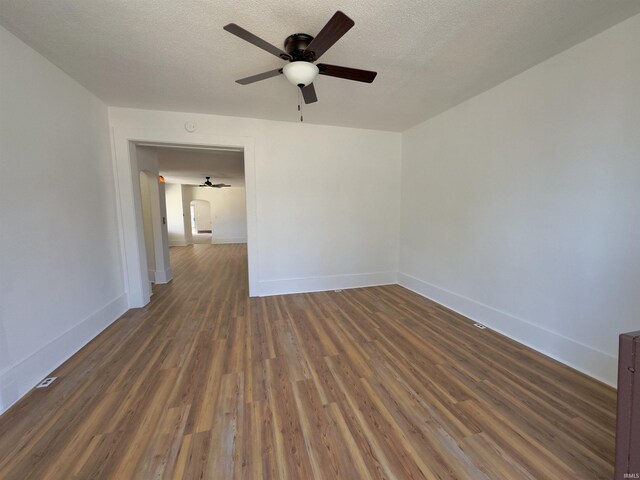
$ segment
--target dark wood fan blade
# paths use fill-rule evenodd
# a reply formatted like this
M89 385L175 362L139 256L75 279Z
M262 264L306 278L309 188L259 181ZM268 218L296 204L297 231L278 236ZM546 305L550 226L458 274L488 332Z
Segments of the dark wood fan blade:
M271 71L265 72L237 80L235 81L241 85L245 85L249 84L276 76L282 73L283 69L277 69Z
M303 54L304 58L310 61L316 61L348 31L354 26L354 21L340 11L337 11L329 21L306 48Z
M305 104L308 104L317 102L317 97L314 85L313 83L312 83L307 86L301 89L303 97Z
M278 57L289 61L292 57L285 52L239 26L232 23L222 27L227 31L252 44Z
M368 83L372 83L375 78L376 78L377 72L357 69L346 67L324 64L317 64L320 74L356 81Z

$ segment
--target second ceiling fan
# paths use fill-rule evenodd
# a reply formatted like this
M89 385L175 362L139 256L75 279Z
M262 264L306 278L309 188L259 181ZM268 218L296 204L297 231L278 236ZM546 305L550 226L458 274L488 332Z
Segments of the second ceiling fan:
M204 178L206 179L204 183L199 185L199 187L219 188L230 187L231 187L231 185L222 183L213 184L210 180L211 177L207 176Z
M305 104L317 102L317 97L313 82L318 74L369 83L375 79L377 72L326 64L318 64L314 63L350 29L354 26L354 21L338 10L329 21L315 37L302 33L298 33L288 36L284 43L285 52L237 25L232 23L225 26L225 30L254 45L284 60L290 61L283 67L237 80L239 84L246 85L283 74L293 84L300 87Z

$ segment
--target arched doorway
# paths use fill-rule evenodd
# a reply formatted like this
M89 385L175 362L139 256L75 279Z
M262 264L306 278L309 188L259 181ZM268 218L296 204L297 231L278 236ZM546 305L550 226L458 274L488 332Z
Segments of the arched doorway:
M205 200L192 200L190 203L190 212L191 224L193 243L212 243L212 219L210 202Z

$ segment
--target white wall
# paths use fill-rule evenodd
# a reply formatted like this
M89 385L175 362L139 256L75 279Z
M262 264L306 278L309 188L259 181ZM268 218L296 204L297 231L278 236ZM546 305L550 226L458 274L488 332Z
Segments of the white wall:
M141 220L143 224L144 244L146 251L146 260L150 281L157 283L168 283L172 278L169 254L168 229L166 221L165 185L159 182L159 170L156 150L154 148L135 146L135 160L141 180L138 185L141 202Z
M180 185L181 191L181 196L183 216L183 230L184 234L185 246L193 243L192 227L191 220L190 203L191 201L189 191L190 186L184 185Z
M110 108L110 122L116 134L116 155L126 155L125 140L130 133L139 139L153 139L159 142L167 138L196 143L211 135L249 138L254 142L256 219L257 240L256 293L263 295L288 292L318 290L396 282L399 221L400 148L401 135L397 133L209 115ZM193 135L184 130L185 121L194 121L199 127ZM251 252L251 231L249 231L249 248Z
M69 77L0 26L0 154L2 177L0 197L0 412L4 410L125 311L127 306L119 250L107 109L104 104Z
M182 201L182 186L179 184L173 184L167 183L165 186L166 212L167 216L167 223L169 246L183 246L187 245L185 234Z
M189 205L190 201L203 202L208 208L200 211L200 223L199 227L201 230L212 229L212 243L247 243L246 192L244 186L232 187L220 189L202 188L187 185L167 184L166 195L168 222L171 246L183 246L193 242L192 236L185 237L185 217L188 221L190 217L190 212L187 208L183 219L183 204Z
M151 203L152 201L149 182L150 183L149 175L141 170L139 176L141 195L141 200L144 234L146 253L147 265L149 273L149 279L151 282L155 281L155 271L156 267L155 260L155 251L153 229L152 210Z
M640 16L636 16L556 56L493 89L403 133L402 209L400 283L611 384L615 383L618 333L640 329L640 47Z
M208 202L210 206L210 215L205 227L212 230L212 243L247 243L246 192L244 186L235 186L217 189L211 188L188 187L188 191L192 200L204 200Z
M156 270L155 279L156 283L167 283L172 280L172 273L170 261L168 233L167 220L167 213L165 189L165 184L159 182L156 177L157 197L158 201L152 204L155 221L154 226L155 235L160 241L162 247L160 250L156 249ZM162 272L157 266L161 264L164 267Z

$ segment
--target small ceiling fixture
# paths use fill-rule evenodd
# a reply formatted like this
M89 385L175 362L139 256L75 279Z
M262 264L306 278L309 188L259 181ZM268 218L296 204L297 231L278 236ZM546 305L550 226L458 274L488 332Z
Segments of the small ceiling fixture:
M377 72L325 64L313 64L348 31L354 26L354 21L342 12L338 10L322 29L315 38L309 34L299 33L288 36L284 43L284 50L280 49L233 23L226 25L225 30L254 45L284 60L290 61L284 67L237 80L239 84L245 85L269 78L284 74L288 81L299 87L305 104L317 102L317 97L313 83L318 75L324 75L362 82L371 83L375 79Z
M231 185L225 184L223 183L213 184L210 180L211 177L207 176L204 178L206 179L204 183L199 185L199 187L220 188L227 187L231 187Z

